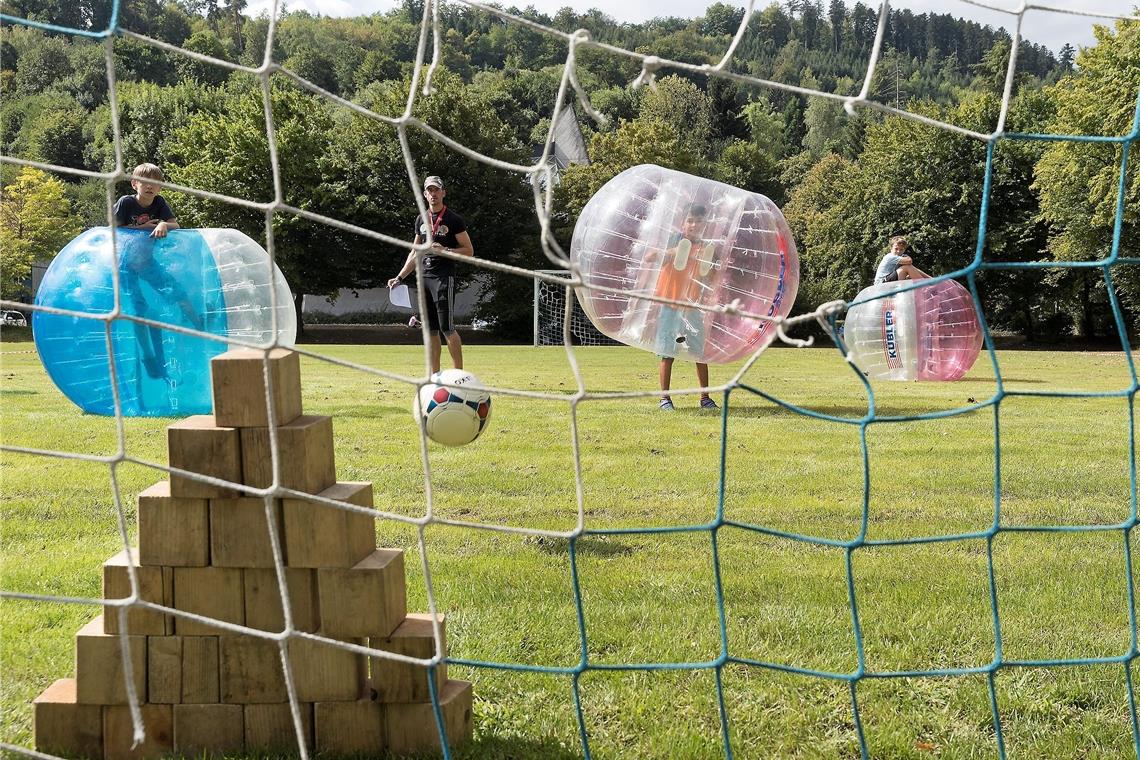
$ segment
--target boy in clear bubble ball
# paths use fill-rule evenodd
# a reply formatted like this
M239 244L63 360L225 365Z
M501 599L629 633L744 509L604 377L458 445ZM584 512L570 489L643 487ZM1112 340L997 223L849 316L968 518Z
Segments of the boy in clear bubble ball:
M657 269L657 277L651 293L655 296L683 303L702 304L709 287L702 282L713 267L713 244L701 241L709 213L704 205L694 204L687 209L679 231L671 236L665 250L649 250L642 261L643 269L651 275ZM673 364L676 355L681 349L696 354L702 353L704 344L704 313L678 305L652 302L641 325L630 325L625 330L632 339L639 340L644 329L655 330L654 349L660 357L659 378L661 393L659 408L664 411L674 411L674 405L669 394ZM708 364L696 361L696 372L700 387L705 388L709 385ZM717 403L706 392L701 392L700 407L704 409L718 409Z
M153 318L145 296L140 286L140 281L145 282L157 293L175 302L195 329L203 330L203 320L178 282L154 260L153 240L165 238L169 231L180 228L177 220L167 201L158 193L159 187L155 180L162 181L164 177L160 167L151 163L143 163L133 169L131 185L136 194L121 196L112 209L116 227L149 231L149 237L140 239L125 236L120 239L121 285L125 295L129 297L135 315ZM163 353L161 330L134 323L145 370L151 378L166 377L166 360Z

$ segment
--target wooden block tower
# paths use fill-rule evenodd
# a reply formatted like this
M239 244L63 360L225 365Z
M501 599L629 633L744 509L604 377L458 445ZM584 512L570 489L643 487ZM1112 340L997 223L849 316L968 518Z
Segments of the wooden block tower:
M259 630L281 632L285 621L269 530L271 521L278 531L293 625L298 630L425 660L435 654L432 619L428 615L407 613L403 551L376 546L374 517L302 498L253 499L234 488L174 474L139 494L137 547L113 556L103 564L103 597L114 600L130 596L130 566L134 564L142 600ZM77 633L75 677L55 681L34 702L35 746L41 752L102 760L140 760L171 754L296 753L297 745L278 642L150 610L130 609L122 631L118 606L110 605ZM336 482L331 418L302 414L298 354L280 348L269 352L235 349L212 360L214 414L188 418L168 427L169 462L173 468L260 488L274 483L264 377L268 365L282 487L362 508L373 507L371 483ZM308 749L336 754L422 751L440 746L426 668L383 657L371 657L304 638L291 638L286 644ZM472 688L469 682L448 680L442 664L433 673L449 742L457 745L472 736ZM146 728L146 741L135 747L123 669L128 656Z

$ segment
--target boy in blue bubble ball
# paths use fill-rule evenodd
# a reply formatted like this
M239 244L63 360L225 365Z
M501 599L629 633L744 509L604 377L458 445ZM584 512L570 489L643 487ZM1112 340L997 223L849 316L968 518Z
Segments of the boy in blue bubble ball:
M170 206L159 192L159 186L154 180L161 182L164 178L161 168L153 163L143 163L134 168L131 185L136 194L121 196L112 209L116 227L151 231L148 238L120 237L121 274L120 281L123 293L130 301L135 315L153 318L139 280L146 282L156 292L175 302L196 329L203 330L203 320L192 305L186 292L154 259L153 240L166 237L169 231L180 227ZM151 378L165 377L166 370L160 330L135 323L136 334L144 368Z

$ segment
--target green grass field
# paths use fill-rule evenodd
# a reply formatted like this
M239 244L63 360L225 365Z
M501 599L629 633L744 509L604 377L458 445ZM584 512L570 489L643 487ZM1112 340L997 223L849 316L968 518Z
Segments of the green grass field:
M860 537L878 541L987 531L995 521L995 407L944 418L874 424L866 430L871 482L865 515L860 427L798 415L739 388L729 398L724 517L731 521L841 542ZM570 532L578 522L569 397L578 387L563 349L472 345L466 348L467 366L491 386L566 394L560 401L496 394L490 428L479 441L462 449L429 448L434 518ZM582 656L567 540L433 524L424 531L437 603L446 614L453 658L572 669ZM576 551L590 664L709 662L722 654L711 532L584 535ZM586 529L592 530L697 525L717 519L722 416L697 410L697 397L674 395L678 413L660 414L653 397L584 401L576 408ZM850 556L866 669L871 674L985 667L995 660L996 638L990 600L987 540L860 547ZM1001 532L991 541L1004 663L1121 657L1135 652L1123 529L1083 532ZM1128 398L1039 398L1010 395L1000 403L1001 526L1122 525L1132 520ZM725 526L716 532L729 655L778 665L851 674L859 667L843 548ZM2 452L1 590L38 594L98 598L101 563L121 548L109 465ZM1125 665L1117 663L1001 668L994 677L1005 750L1010 758L1118 758L1135 756ZM408 517L426 514L424 475L408 385L309 358L302 359L305 411L333 415L339 480L372 480L378 508ZM586 671L579 683L593 758L710 758L724 755L714 670ZM860 754L848 682L731 663L722 670L732 749L737 758L852 758ZM860 679L855 692L868 751L875 758L994 758L999 752L985 674ZM582 756L570 676L452 665L451 675L476 682L476 738L456 756L474 758L569 758ZM31 699L55 679L73 675L73 634L98 611L91 606L0 599L0 742L31 746ZM53 388L28 342L11 341L7 332L3 345L0 420L4 445L112 456L119 450L115 421L82 414ZM822 413L856 420L868 411L863 386L834 350L778 348L764 355L743 381L785 401ZM1122 353L998 352L1006 392L1122 391L1134 383ZM965 381L876 386L877 414L903 416L956 409L994 397L994 368L985 354ZM657 382L654 357L628 348L576 349L585 388L592 392L651 391ZM422 348L394 346L315 346L329 356L408 376L423 370ZM427 610L415 529L396 521L378 521L379 541L408 550L409 607ZM165 465L165 419L128 419L122 440L128 457ZM137 493L164 476L152 467L124 462L114 469L132 539ZM676 364L675 386L694 382L691 365ZM736 368L713 367L713 382L725 381Z

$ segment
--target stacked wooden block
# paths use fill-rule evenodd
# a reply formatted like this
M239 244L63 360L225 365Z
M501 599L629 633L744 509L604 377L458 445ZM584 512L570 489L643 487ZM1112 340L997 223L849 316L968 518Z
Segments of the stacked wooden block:
M435 654L431 616L407 613L403 550L376 548L374 517L301 498L252 499L229 487L175 475L139 494L139 547L112 557L103 566L103 597L110 600L130 597L129 565L135 564L142 600L267 632L285 630L282 600L273 558L269 520L278 530L293 627L324 637L427 660ZM35 745L40 752L110 760L158 757L175 751L184 755L297 752L297 742L278 642L151 610L130 609L125 619L134 684L146 726L146 742L134 748L120 634L120 607L111 605L76 634L76 677L56 681L35 700ZM440 746L429 690L429 669L293 636L286 644L308 748L331 754L409 752ZM171 467L256 487L272 486L269 421L264 389L265 354L259 351L231 351L212 360L214 415L187 418L167 429ZM302 414L298 355L278 348L269 355L282 486L358 507L372 508L371 483L336 482L331 418ZM450 744L472 736L472 684L447 679L444 665L433 671Z

